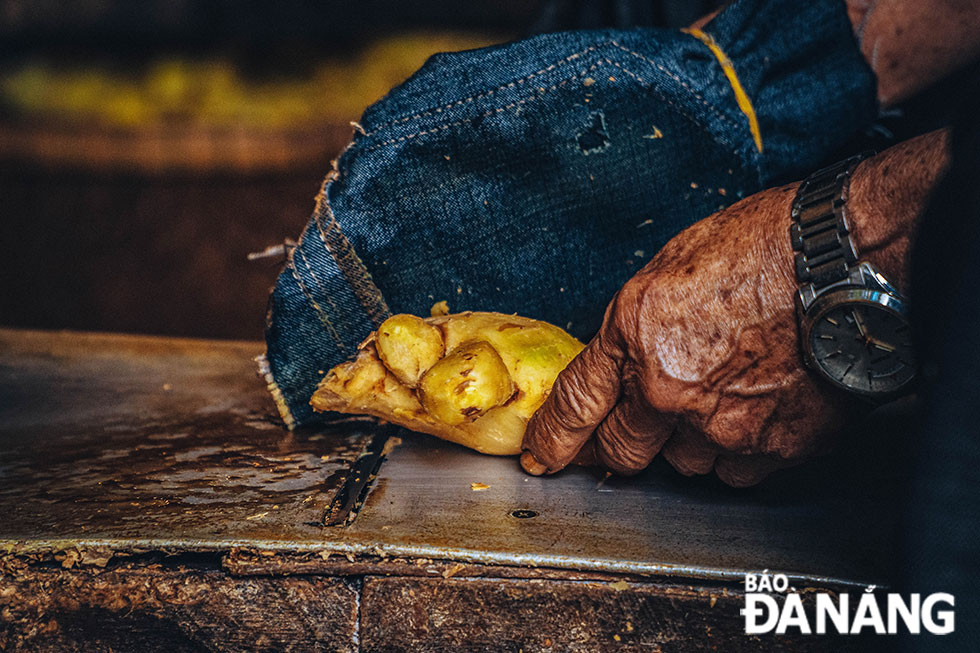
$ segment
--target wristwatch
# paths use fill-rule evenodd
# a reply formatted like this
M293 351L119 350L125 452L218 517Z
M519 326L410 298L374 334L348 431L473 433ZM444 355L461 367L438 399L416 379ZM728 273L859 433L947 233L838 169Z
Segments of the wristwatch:
M798 284L796 305L804 363L828 381L847 391L875 401L884 401L909 391L916 375L908 302L871 263L859 260L851 239L846 209L850 176L867 153L850 158L812 174L800 186L793 202L790 234L795 256L795 268Z

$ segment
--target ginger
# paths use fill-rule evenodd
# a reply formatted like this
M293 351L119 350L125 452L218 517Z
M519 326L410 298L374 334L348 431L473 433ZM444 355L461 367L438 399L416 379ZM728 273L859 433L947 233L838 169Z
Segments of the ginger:
M328 371L310 401L315 410L371 415L407 428L449 440L490 455L519 455L523 436L529 418L545 400L559 372L583 349L582 343L554 325L519 316L485 312L470 312L424 318L403 314L390 317L360 345L357 357Z

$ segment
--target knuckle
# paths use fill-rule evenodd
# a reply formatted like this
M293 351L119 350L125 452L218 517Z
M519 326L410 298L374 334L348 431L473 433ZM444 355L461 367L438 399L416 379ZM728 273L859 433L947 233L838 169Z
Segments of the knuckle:
M597 456L601 465L611 471L617 474L627 476L633 476L645 469L648 463L636 456L630 454L630 452L619 448L610 448L602 444L597 451Z
M646 468L655 454L652 438L630 433L624 429L620 423L614 426L604 424L597 433L597 456L603 466L619 474L628 475L636 474Z
M721 397L714 411L708 418L703 429L708 438L727 451L742 453L757 453L762 449L760 444L771 430L772 419L776 409L776 399L767 396L748 398L737 396L726 395Z
M750 473L745 467L736 463L733 463L722 466L717 466L715 470L716 474L721 481L734 488L742 488L752 486L758 482L755 478L755 474Z
M584 367L584 374L572 374L560 375L553 389L548 414L552 422L559 430L572 431L578 431L591 425L589 417L602 408L599 405L600 397L596 395L595 388L590 388L585 379L591 376L589 372L590 367L587 363Z
M761 456L744 456L724 459L720 459L715 467L715 472L719 479L731 487L742 488L753 486L764 480L776 467L772 462Z
M668 446L663 449L664 457L676 471L686 476L703 475L709 473L712 469L714 465L714 456L702 455L698 455Z
M705 473L689 463L688 459L684 455L676 453L670 450L665 450L663 453L664 457L675 470L685 476L692 476Z
M560 437L557 430L547 418L545 411L541 410L531 418L526 429L522 444L523 449L530 452L538 461L550 467L554 465L560 456Z
M661 303L660 299L663 294L662 288L663 282L658 277L652 276L635 277L626 283L617 295L615 301L615 306L612 317L613 323L623 334L632 334L637 332L642 321L641 317L656 313Z

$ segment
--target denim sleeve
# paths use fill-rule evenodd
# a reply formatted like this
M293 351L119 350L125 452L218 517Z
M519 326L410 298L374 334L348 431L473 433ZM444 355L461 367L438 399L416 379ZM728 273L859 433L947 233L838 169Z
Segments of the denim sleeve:
M426 315L434 302L447 299L451 309L514 312L555 323L582 339L593 335L613 294L681 229L778 179L809 168L875 117L874 80L857 49L841 0L738 0L699 33L643 28L552 33L490 48L433 56L417 73L365 112L350 143L324 182L314 214L290 256L270 298L263 372L289 426L314 418L307 401L325 370L353 355L360 341L392 311Z

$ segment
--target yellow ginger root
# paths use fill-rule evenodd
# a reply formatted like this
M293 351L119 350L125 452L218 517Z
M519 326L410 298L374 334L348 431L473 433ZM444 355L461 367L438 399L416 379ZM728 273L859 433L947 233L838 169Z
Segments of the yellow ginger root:
M315 410L371 415L408 428L449 440L487 454L518 455L528 419L545 400L559 372L582 350L583 345L563 330L547 323L519 316L485 312L468 312L424 318L401 314L388 319L360 345L357 357L330 370L320 383L310 402Z

